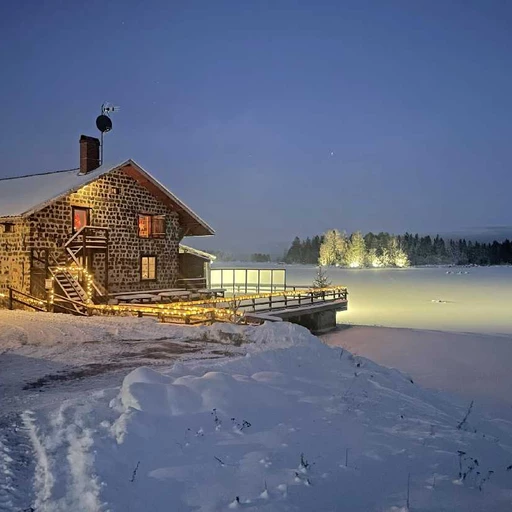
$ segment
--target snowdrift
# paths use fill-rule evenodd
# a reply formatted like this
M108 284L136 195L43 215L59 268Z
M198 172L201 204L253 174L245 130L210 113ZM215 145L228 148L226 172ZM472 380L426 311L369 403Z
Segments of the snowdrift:
M390 511L409 510L434 511L509 511L512 501L512 425L482 417L471 411L464 422L469 403L460 403L444 395L421 389L406 376L339 349L329 348L303 328L286 323L251 328L217 325L204 331L214 339L236 338L248 350L244 357L211 361L189 361L175 365L166 375L147 368L138 368L127 375L120 389L106 390L79 401L64 402L58 410L24 414L37 455L34 507L38 511L211 511L237 509L252 511Z

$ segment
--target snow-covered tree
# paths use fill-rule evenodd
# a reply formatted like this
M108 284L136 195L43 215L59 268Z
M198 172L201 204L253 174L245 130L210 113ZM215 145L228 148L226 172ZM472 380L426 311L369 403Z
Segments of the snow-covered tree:
M407 255L400 245L398 241L397 237L393 236L390 240L388 245L389 249L389 264L402 268L403 267L408 267L410 264L409 259Z
M377 249L373 247L367 251L366 258L366 266L368 267L372 267L376 268L384 266L383 265L381 260L377 253Z
M346 263L349 267L356 268L363 267L365 263L366 259L366 252L365 241L361 232L356 230L351 236L348 245L346 253Z
M394 265L400 268L409 267L410 264L409 259L406 253L400 248L398 248L395 254L394 259Z
M388 248L382 248L380 252L379 257L380 263L381 261L381 266L386 267L392 266L392 262L389 250Z
M314 281L313 282L313 288L323 288L328 287L332 284L326 273L321 265L318 265L317 269L317 273Z
M330 230L325 233L323 241L320 247L319 259L319 263L321 266L330 265L343 264L346 250L346 240L344 234L341 234L338 230L334 229L335 230Z

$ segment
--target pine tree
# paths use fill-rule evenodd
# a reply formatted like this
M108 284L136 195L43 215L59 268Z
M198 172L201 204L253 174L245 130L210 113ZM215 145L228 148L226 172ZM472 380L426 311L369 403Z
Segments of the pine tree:
M400 268L403 268L411 266L410 265L409 259L407 255L404 250L399 247L395 253L394 258L394 265Z
M299 237L295 237L290 248L287 253L285 259L286 263L300 263L302 258L302 243Z
M366 256L366 260L365 265L368 267L372 267L377 268L382 266L382 263L380 259L377 254L377 249L374 247L372 247L367 251Z
M301 263L307 264L311 263L315 263L317 261L314 259L312 259L312 245L311 240L308 236L303 245L303 250Z
M343 264L345 252L346 252L346 241L344 236L339 231L334 229L335 230L330 230L325 233L323 241L320 247L318 263L323 266L330 265Z
M314 264L318 263L320 252L320 247L322 243L322 237L321 237L317 235L312 239L312 259L310 263Z
M313 288L325 288L330 286L331 282L321 265L318 265L317 269L317 273L314 281L313 282Z
M350 267L356 268L363 267L365 263L366 259L366 252L365 241L360 231L357 231L351 235L348 245L346 253L346 264Z

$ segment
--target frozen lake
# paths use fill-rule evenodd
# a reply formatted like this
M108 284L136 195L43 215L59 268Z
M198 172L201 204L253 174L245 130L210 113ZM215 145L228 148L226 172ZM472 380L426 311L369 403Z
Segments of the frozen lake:
M340 329L322 336L323 340L332 346L339 346L389 367L395 367L410 374L421 385L458 394L470 400L475 399L477 408L484 404L499 411L499 416L512 420L512 400L509 393L512 388L512 374L509 369L512 362L512 267L442 268L385 269L326 269L333 284L346 285L349 291L349 311L338 313L338 323L359 326L348 329ZM308 285L312 283L317 269L312 266L287 266L287 284Z
M326 268L327 273L333 284L347 286L349 293L349 310L338 314L338 324L351 324L493 334L512 335L512 267L504 267L452 267L397 269L352 269ZM214 268L238 266L260 268L286 268L288 285L310 285L315 278L316 270L315 266L290 265L286 266L257 264L253 265L241 263L237 265L229 264L215 264Z

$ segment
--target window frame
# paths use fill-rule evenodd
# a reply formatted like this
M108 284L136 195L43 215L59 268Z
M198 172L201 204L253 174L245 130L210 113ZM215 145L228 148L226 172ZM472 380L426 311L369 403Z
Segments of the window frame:
M167 218L165 214L155 214L139 213L137 217L137 231L138 237L143 239L160 238L165 238L166 234L166 226ZM141 235L140 222L143 217L148 219L148 236ZM161 221L163 225L163 229L161 233L155 233L154 226L154 221L157 217Z
M160 215L152 215L151 218L151 238L165 238L166 234L166 215L162 215L158 214ZM156 233L154 227L154 223L155 219L157 219L162 222L162 231L158 233Z
M139 213L137 217L137 227L138 237L140 238L147 239L151 238L152 224L152 222L151 215L142 213ZM141 235L140 222L142 217L147 217L149 221L148 222L148 232L147 236L143 235Z
M86 221L85 225L87 226L90 225L91 221L91 209L90 207L78 206L72 205L71 220L72 228L72 232L73 234L77 232L78 231L75 227L75 211L79 210L84 211L85 211L86 215Z
M139 262L140 268L140 282L157 281L158 279L158 259L156 254L142 254L141 253ZM143 277L143 259L145 258L153 258L154 260L154 277L150 277L146 278ZM148 276L149 274L149 260L148 262Z
M14 223L8 222L4 222L6 223L2 223L2 224L4 228L3 232L6 234L14 233L15 229L14 228Z

